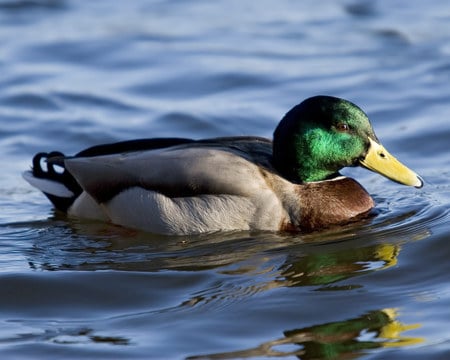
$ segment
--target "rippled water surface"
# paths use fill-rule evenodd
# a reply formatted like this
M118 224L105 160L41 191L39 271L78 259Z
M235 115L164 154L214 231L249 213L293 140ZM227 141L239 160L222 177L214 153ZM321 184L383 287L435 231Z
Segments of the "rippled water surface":
M449 211L450 77L450 5L447 0L379 1L150 1L0 0L0 8L0 284L0 351L2 359L62 359L101 358L184 359L283 358L296 359L450 359ZM23 181L20 172L29 168L34 152L56 150L70 154L97 143L152 136L200 137L249 134L269 137L282 115L301 100L317 93L347 98L366 110L383 145L426 179L423 189L402 187L364 169L347 169L344 174L357 178L378 202L375 216L357 223L319 233L300 235L240 232L189 237L162 237L104 224L68 219L54 212L44 196Z

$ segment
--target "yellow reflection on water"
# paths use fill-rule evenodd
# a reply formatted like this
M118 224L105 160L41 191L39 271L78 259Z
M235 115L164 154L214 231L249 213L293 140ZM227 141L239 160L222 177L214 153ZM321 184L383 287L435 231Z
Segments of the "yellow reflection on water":
M409 330L413 330L418 328L422 325L418 324L412 324L406 325L396 320L397 315L397 311L394 309L384 309L383 311L390 317L391 321L380 329L379 337L388 340L383 342L383 347L395 347L408 346L418 344L423 342L425 340L423 338L413 337L408 337L402 336L402 333Z
M312 253L302 256L297 259L290 259L286 262L281 275L284 277L284 286L293 286L329 285L339 281L360 275L365 272L387 269L397 264L397 257L401 249L400 245L386 243L384 244L373 245L357 248L328 252Z

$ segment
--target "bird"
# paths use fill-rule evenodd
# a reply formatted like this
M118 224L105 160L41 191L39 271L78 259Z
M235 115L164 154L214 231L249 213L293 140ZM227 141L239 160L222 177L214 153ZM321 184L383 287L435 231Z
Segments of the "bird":
M228 231L263 231L307 233L345 224L366 217L375 206L374 200L358 181L339 173L342 168L360 166L380 174L397 183L420 188L424 185L422 178L400 162L386 150L376 136L369 119L362 109L348 100L326 95L317 95L302 101L284 115L273 133L273 139L254 136L221 137L204 139L174 138L146 138L92 146L72 156L66 156L59 151L41 152L34 156L31 169L23 173L24 180L43 192L56 208L69 216L107 222L136 230L166 235L190 235Z

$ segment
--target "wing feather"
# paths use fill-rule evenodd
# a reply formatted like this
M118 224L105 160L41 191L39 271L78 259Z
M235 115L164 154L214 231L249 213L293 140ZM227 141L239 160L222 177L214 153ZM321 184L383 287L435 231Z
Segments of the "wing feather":
M149 190L156 191L170 197L178 197L193 196L201 194L221 194L246 196L267 186L261 174L258 161L251 161L248 150L243 156L241 149L221 146L194 146L190 144L167 148L128 153L89 157L76 157L65 160L65 166L76 179L82 188L100 203L105 202L126 189L137 186ZM263 143L266 148L269 143Z

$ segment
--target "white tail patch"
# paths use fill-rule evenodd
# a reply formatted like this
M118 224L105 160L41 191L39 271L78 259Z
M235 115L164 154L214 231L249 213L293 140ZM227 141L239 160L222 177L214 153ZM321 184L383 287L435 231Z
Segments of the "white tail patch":
M70 190L63 184L59 182L53 180L35 177L31 171L25 171L22 175L25 180L30 184L45 193L53 195L58 197L69 198L73 197L74 193Z

